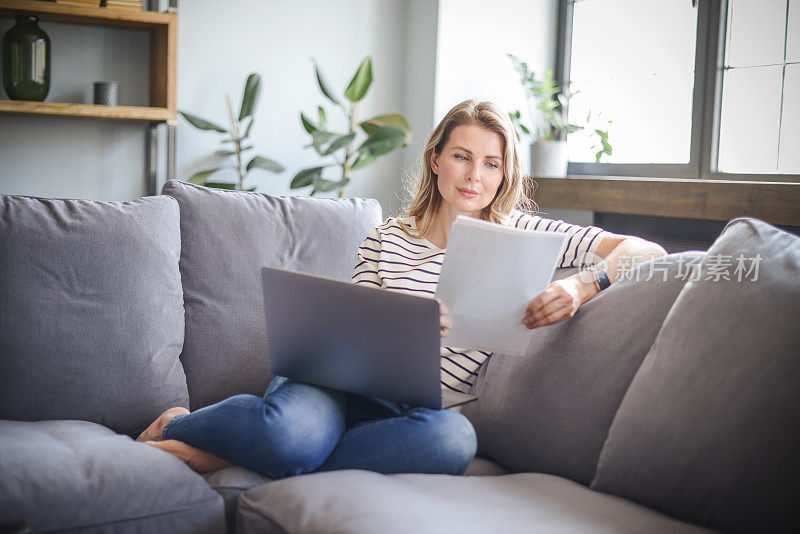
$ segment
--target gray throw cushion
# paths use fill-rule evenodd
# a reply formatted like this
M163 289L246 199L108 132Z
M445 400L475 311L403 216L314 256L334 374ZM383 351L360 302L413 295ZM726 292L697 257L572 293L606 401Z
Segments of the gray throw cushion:
M350 534L397 533L552 533L556 532L585 533L609 532L638 534L645 533L695 533L707 531L673 519L625 500L595 492L574 482L550 475L530 474L473 477L411 474L385 475L363 470L341 470L292 477L273 482L248 491L240 497L237 525L239 533L346 533Z
M0 419L30 420L79 419L96 422L130 435L136 435L168 406L189 406L185 374L179 360L184 333L183 298L178 264L180 252L179 211L176 200L166 196L145 198L128 202L47 199L0 195L0 388Z
M462 413L470 419L478 434L478 454L489 457L517 472L540 472L560 475L587 485L591 482L609 426L629 384L652 343L668 311L684 284L683 275L688 264L701 258L702 252L688 252L664 257L640 265L581 307L571 320L536 330L524 357L495 353L481 370L472 392L479 395L479 400L464 406Z
M742 219L731 221L707 253L696 281L689 282L677 300L619 408L601 455L593 488L622 496L682 518L729 532L794 532L800 522L800 345L800 238L756 220ZM740 255L745 271L736 272Z
M64 531L74 529L84 532L126 532L221 533L225 530L222 498L182 462L172 455L132 440L94 423L79 421L55 421L33 422L0 421L0 524L24 523L34 532Z
M380 222L381 208L377 201L370 199L332 199L272 196L263 194L217 190L173 180L166 183L162 190L180 203L182 251L180 263L186 310L186 336L181 360L185 366L192 409L197 409L239 393L264 394L270 377L260 268L267 266L304 272L349 281L356 263L357 249L370 230Z

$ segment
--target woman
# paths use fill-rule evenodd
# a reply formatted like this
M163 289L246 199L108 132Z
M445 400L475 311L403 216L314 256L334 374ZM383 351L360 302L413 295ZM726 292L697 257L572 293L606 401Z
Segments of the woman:
M183 408L168 409L137 439L178 456L195 470L207 473L236 463L274 479L315 471L342 469L363 469L386 473L404 472L462 474L476 452L475 432L468 420L456 410L435 410L314 386L275 375L263 398L252 395L238 395L191 413ZM421 295L434 295L451 226L458 214L527 229L562 232L570 235L559 265L576 266L590 255L603 257L609 283L618 278L617 267L634 263L629 259L664 255L662 247L637 238L609 233L594 227L581 227L530 215L515 208L524 205L523 182L515 133L507 115L492 103L467 101L453 108L432 133L424 151L423 168L405 218L390 218L373 230L359 248L353 282ZM530 329L567 320L602 288L593 277L574 276L551 283L544 292L531 301L521 321ZM451 347L442 347L441 387L467 392L490 353ZM452 325L442 303L440 325L442 338Z

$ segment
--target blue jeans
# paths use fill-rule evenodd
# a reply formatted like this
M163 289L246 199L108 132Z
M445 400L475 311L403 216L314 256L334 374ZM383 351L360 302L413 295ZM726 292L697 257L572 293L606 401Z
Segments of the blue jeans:
M461 475L474 456L477 445L475 432L469 420L459 413L448 409L436 410L331 389L300 382L276 375L272 380L263 398L247 394L237 395L191 413L173 418L164 429L162 438L179 440L274 479L312 472L346 469L363 469L387 474L407 472Z

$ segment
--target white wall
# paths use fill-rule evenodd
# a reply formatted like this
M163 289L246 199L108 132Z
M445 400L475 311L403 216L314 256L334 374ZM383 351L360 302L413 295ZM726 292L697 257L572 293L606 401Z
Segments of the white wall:
M223 16L216 0L181 1L179 17L178 108L226 124L224 94L228 91L237 110L244 80L253 70L262 74L263 86L252 136L257 152L280 161L288 170L280 176L255 170L251 181L262 192L274 194L307 194L308 190L289 190L289 183L295 172L321 161L312 150L303 148L310 140L298 121L300 109L314 115L317 103L325 105L333 127L345 130L343 115L318 92L310 57L317 58L333 87L343 91L364 55L373 55L375 80L363 104L360 117L400 111L408 118L414 138L412 146L389 155L355 174L346 195L379 199L387 216L397 214L408 198L403 185L417 169L427 135L451 106L469 97L491 99L507 109L524 106L522 89L504 53L512 52L528 60L537 71L554 67L557 0L495 0L491 5L475 0L262 0L233 0L226 2ZM144 125L137 123L98 120L0 115L0 193L126 201L144 195ZM93 80L119 79L122 104L146 105L149 44L146 31L42 23L53 43L53 84L48 101L91 102ZM221 162L210 155L218 148L218 134L195 130L181 118L178 122L176 164L179 179ZM13 25L11 19L0 19L0 33ZM163 176L163 149L159 175Z
M289 190L290 178L302 168L318 165L321 160L311 148L302 148L311 141L298 119L300 110L315 118L317 105L322 104L327 110L331 128L345 133L347 127L343 113L323 96L316 83L311 57L316 58L333 88L343 92L364 56L372 54L374 81L361 106L359 118L364 119L380 114L404 111L406 16L407 2L395 0L354 0L331 2L323 0L275 0L256 2L242 0L226 2L223 17L217 0L191 0L180 4L178 108L224 124L228 123L223 94L229 92L237 110L244 81L250 71L262 74L263 87L252 135L256 152L277 160L288 169L282 176L254 170L251 185L258 185L258 191L273 194L307 194L311 189ZM376 197L387 211L393 194L400 188L402 152L398 151L353 174L353 180L346 190L347 196ZM177 172L179 178L188 178L193 172L214 166L215 159L209 157L218 147L218 134L198 131L179 118L177 134Z
M434 126L435 111L434 105L438 16L438 0L409 0L407 14L405 59L404 112L412 128L413 142L403 155L402 165L403 171L403 182L390 200L389 210L392 215L397 215L410 199L409 188L414 176L420 169L421 157L426 141Z
M401 112L408 116L415 134L423 136L432 121L432 113L437 1L433 0L263 0L233 0L223 3L210 0L192 0L179 3L178 108L226 124L224 95L227 91L238 109L244 78L254 70L263 76L263 88L252 137L258 152L280 161L288 170L280 176L254 171L252 183L262 192L277 194L308 194L308 189L291 191L288 186L295 172L320 161L312 149L303 149L310 139L300 125L299 111L315 114L317 104L325 104L332 127L345 131L344 115L322 96L315 81L311 57L317 58L333 87L343 92L363 57L372 54L375 79L358 115L363 119L382 113ZM141 123L4 115L0 115L0 193L115 200L131 199L145 194L144 144L145 128ZM52 42L52 89L47 101L91 102L93 80L119 79L123 104L147 105L149 39L146 31L41 23ZM388 213L400 206L406 149L383 157L377 163L355 173L346 195L378 198ZM217 134L197 131L180 118L177 127L177 177L186 178L197 170L213 166L217 160L209 156L219 147ZM13 19L0 19L0 34L13 25ZM406 71L421 83L410 84Z
M439 0L439 28L437 52L435 115L437 122L455 105L469 98L492 101L505 110L527 110L523 87L506 54L511 53L526 61L536 74L543 74L548 68L555 69L558 0L496 0L490 3L479 0ZM522 149L523 168L529 171L529 150Z

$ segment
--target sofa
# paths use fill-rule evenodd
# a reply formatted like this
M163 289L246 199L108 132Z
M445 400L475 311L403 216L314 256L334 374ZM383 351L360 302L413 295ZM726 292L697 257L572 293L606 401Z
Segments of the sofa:
M238 466L201 476L174 457L133 439L168 406L199 408L238 393L263 394L270 379L259 269L266 264L349 281L358 245L383 216L376 200L301 198L217 190L170 180L159 195L126 202L103 202L0 195L0 532L342 533L404 532L788 532L800 524L800 327L800 238L754 219L732 220L709 250L674 254L640 265L582 307L570 321L535 330L525 357L495 354L482 367L473 391L480 399L461 408L478 433L478 454L463 476L410 474L384 475L359 469L314 473L273 481ZM557 278L575 272L558 269Z

